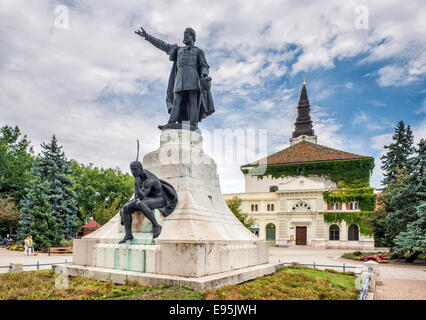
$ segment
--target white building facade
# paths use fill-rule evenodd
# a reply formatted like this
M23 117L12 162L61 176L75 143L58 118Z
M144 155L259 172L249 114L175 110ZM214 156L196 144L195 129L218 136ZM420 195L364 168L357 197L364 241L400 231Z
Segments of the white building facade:
M347 213L360 211L357 201L330 203L326 203L323 196L324 192L338 189L337 183L324 176L307 176L299 175L274 178L270 175L258 176L245 173L245 193L224 194L225 200L229 200L236 196L242 199L241 209L256 221L251 230L260 238L269 241L272 245L283 246L305 246L319 248L336 248L369 250L374 249L374 239L370 236L361 234L359 225L349 225L343 220L337 223L328 223L324 221L324 212L336 212ZM269 165L281 166L335 161L359 160L372 158L333 149L317 144L317 138L313 133L312 126L309 115L309 104L304 84L299 104L299 116L296 123L296 130L290 140L291 146L267 157L265 162ZM243 172L265 161L264 159L241 167Z

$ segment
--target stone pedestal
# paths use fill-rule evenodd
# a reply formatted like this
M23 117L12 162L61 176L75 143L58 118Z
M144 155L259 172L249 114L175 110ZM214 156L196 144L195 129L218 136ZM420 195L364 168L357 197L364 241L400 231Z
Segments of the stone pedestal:
M142 213L137 212L133 214L133 228L134 239L123 244L117 244L124 235L124 229L120 224L120 215L116 215L106 224L96 231L79 240L74 240L74 252L73 263L81 269L82 266L156 274L165 280L167 276L196 278L214 275L220 278L220 274L247 268L257 267L259 270L268 263L268 244L258 238L246 228L242 224L228 208L221 192L215 161L203 152L201 135L193 131L181 130L168 130L161 133L160 148L146 155L143 160L143 166L157 176L173 185L178 194L178 203L174 212L166 218L157 209L155 214L159 222L163 227L161 235L156 239L152 239L152 226Z

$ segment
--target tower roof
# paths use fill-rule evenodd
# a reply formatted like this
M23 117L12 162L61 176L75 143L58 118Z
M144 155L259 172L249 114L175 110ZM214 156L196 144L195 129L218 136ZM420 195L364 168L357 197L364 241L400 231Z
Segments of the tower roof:
M346 160L355 159L372 158L370 157L347 152L312 143L305 140L300 142L266 157L251 163L242 166L242 168L247 167L251 167L265 164L269 165L313 162L337 160Z
M296 138L302 135L309 136L314 136L314 132L310 115L310 106L306 88L306 80L304 80L298 104L298 114L295 125L295 130L292 135L293 138Z

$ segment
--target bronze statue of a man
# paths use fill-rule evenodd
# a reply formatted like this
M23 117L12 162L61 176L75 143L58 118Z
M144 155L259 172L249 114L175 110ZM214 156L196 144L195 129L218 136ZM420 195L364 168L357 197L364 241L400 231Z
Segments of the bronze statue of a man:
M134 198L124 205L120 213L121 219L121 223L125 228L125 237L118 243L124 243L125 241L133 239L132 230L132 214L136 211L140 211L149 219L153 226L153 238L156 238L160 235L162 228L158 223L152 210L154 209L158 209L166 216L170 215L174 210L178 201L177 194L174 188L167 182L158 178L151 172L143 168L142 163L136 160L136 161L131 162L130 167L132 174L134 177Z
M150 35L141 27L140 30L134 31L139 35L159 49L165 52L169 55L169 59L174 62L169 79L166 102L170 115L168 123L162 126L158 126L161 130L170 129L182 129L182 121L190 121L190 130L197 130L200 121L214 112L214 106L212 97L210 92L211 84L211 77L209 77L209 68L203 50L195 46L196 34L192 28L185 28L183 42L185 46L172 45L165 42Z

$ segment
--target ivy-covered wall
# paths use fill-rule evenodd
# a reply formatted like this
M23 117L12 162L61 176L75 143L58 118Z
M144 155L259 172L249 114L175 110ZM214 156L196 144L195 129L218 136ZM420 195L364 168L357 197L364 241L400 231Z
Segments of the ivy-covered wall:
M324 192L323 196L325 203L347 203L356 200L361 211L320 212L324 217L324 221L328 223L339 223L344 220L348 225L357 224L361 234L373 236L372 216L376 206L376 194L374 194L374 188L371 188L369 183L370 177L374 168L374 158L360 158L362 159L338 160L315 162L309 162L290 164L267 165L266 170L263 175L256 175L259 180L266 176L270 176L275 179L290 176L319 176L327 178L334 182L338 185L338 189ZM249 168L241 168L243 174L250 174Z
M324 216L324 221L328 223L340 223L343 219L348 225L354 224L358 225L361 234L372 236L374 233L374 229L372 225L372 214L374 213L376 206L376 200L377 196L374 192L374 188L366 188L340 189L323 192L323 196L325 203L340 203L338 202L347 203L353 201L357 201L358 205L361 210L360 212L321 212Z
M324 217L324 221L331 224L334 223L340 223L344 220L348 226L354 224L358 226L360 233L371 237L374 233L374 229L371 222L372 220L372 215L375 211L362 211L360 212L320 212Z
M374 158L360 158L362 159L341 160L337 160L314 162L308 162L289 164L267 165L266 170L262 175L256 175L259 180L266 176L270 176L273 178L280 178L288 176L323 176L337 183L339 187L350 187L354 188L369 187L369 181L372 171L374 168ZM249 168L241 168L242 172L245 174L250 174Z
M353 201L357 201L359 208L363 211L374 211L376 206L376 200L377 196L374 193L374 188L366 187L367 188L362 188L340 189L323 192L323 196L325 203L340 203L338 202L347 203Z

